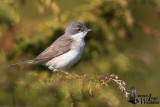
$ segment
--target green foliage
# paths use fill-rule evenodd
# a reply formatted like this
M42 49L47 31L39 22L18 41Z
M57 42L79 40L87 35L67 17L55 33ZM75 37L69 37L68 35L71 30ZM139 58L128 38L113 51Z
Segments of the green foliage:
M160 56L156 54L159 53L153 44L155 43L153 39L157 40L158 31L155 29L158 25L153 26L148 24L150 22L145 21L145 17L142 12L135 13L137 6L145 7L146 4L152 8L156 8L156 1L144 0L91 0L85 1L83 5L77 4L77 7L71 10L62 11L58 5L58 1L48 0L35 0L31 1L23 0L5 0L0 2L0 70L0 106L33 106L37 107L51 106L62 107L66 106L79 107L86 107L117 106L121 105L122 100L126 102L126 99L121 91L125 93L124 89L125 87L119 85L122 81L118 81L118 79L107 76L111 73L116 73L121 79L126 81L129 89L131 85L136 85L140 90L145 84L149 87L155 86L148 80L148 76L153 81L157 75L150 71L151 68L156 72L159 66L157 65L151 65L155 62L160 63L155 57ZM60 72L52 73L46 68L36 65L25 65L8 68L8 65L17 61L21 61L31 59L35 57L47 47L63 33L66 26L71 22L76 20L81 21L89 28L93 29L93 32L90 32L85 39L86 45L83 55L79 63L67 70L72 75L66 75ZM143 18L144 22L139 21L138 17ZM152 17L150 18L147 12L147 17L153 21ZM157 10L154 10L155 14L158 16ZM37 18L33 18L34 14L36 14ZM109 82L112 80L118 84ZM117 85L120 89L117 92ZM32 15L27 14L29 13L33 13ZM142 17L137 15L142 14ZM157 93L157 90L153 92ZM125 107L126 103L124 103Z

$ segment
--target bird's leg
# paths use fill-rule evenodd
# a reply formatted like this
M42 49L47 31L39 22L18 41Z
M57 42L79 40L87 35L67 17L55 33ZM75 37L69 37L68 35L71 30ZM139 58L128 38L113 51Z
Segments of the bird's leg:
M66 74L66 75L70 75L71 74L62 70L60 71Z
M59 69L54 68L53 66L49 66L48 68L54 72L55 72L59 71ZM66 74L67 75L69 75L69 73L62 70L60 70L60 71Z
M50 78L52 75L52 71L49 71Z

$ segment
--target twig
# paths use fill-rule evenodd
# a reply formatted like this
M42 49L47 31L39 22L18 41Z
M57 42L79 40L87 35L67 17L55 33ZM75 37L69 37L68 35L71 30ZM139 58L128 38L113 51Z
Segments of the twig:
M127 98L129 94L126 90L126 86L125 88L126 84L124 81L120 80L118 80L118 76L114 74L112 74L108 76L102 76L104 75L98 76L98 79L101 83L101 85L108 84L111 80L115 82L116 82L119 87L119 89L122 90L120 91L124 93L126 98Z

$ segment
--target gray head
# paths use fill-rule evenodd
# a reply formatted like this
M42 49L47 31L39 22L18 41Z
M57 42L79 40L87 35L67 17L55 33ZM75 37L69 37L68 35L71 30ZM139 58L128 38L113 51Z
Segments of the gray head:
M82 32L85 33L92 30L93 29L88 29L85 25L78 21L76 21L72 23L67 27L66 26L65 34L67 34L74 35Z

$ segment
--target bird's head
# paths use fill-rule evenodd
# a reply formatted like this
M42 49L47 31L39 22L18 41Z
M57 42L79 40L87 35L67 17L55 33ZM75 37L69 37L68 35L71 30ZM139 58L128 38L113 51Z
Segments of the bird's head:
M78 21L76 21L70 24L70 25L66 27L65 34L66 34L73 37L81 36L83 39L89 31L92 31L92 29L88 29L85 25Z

